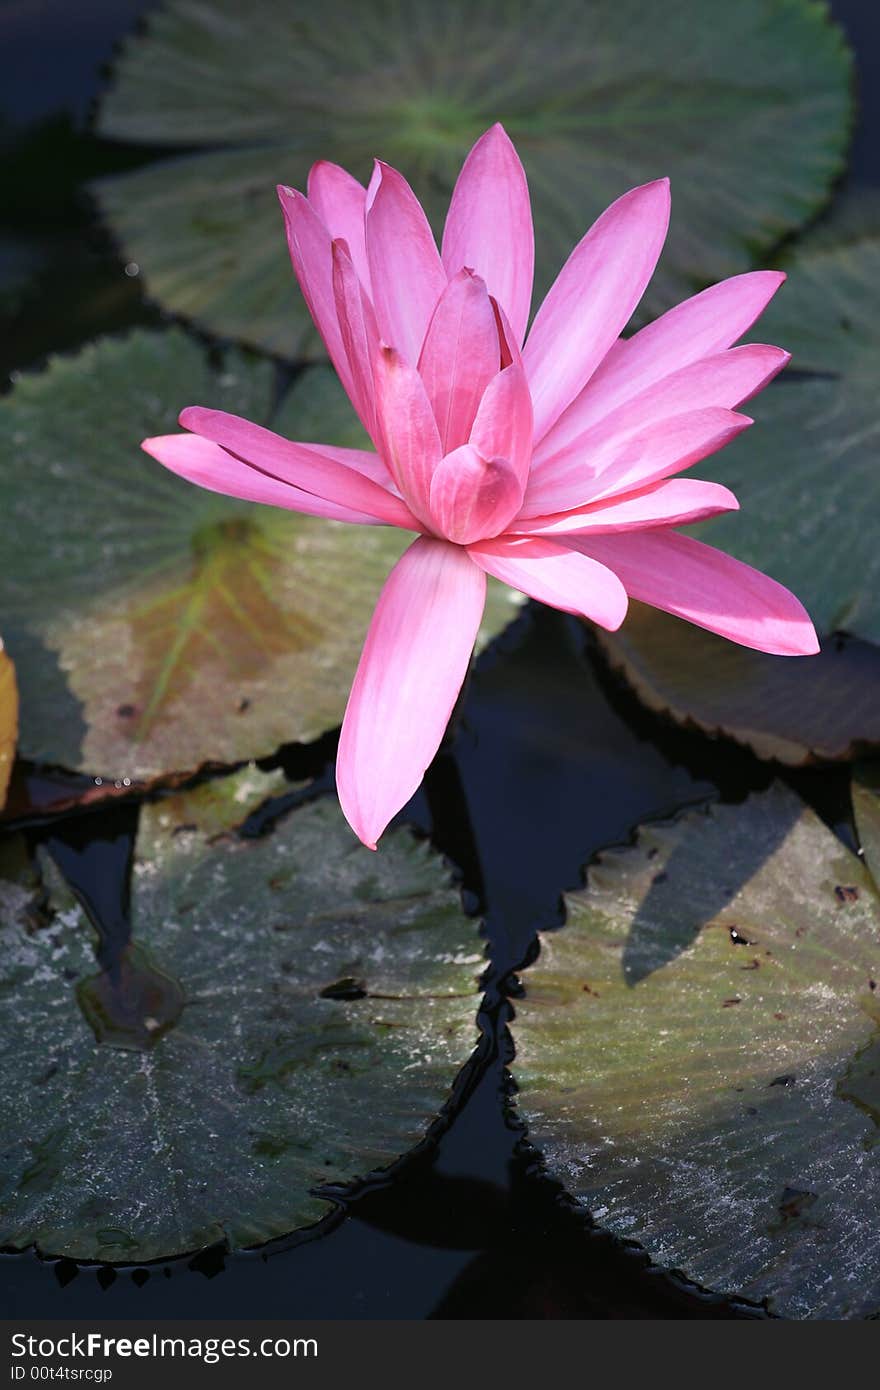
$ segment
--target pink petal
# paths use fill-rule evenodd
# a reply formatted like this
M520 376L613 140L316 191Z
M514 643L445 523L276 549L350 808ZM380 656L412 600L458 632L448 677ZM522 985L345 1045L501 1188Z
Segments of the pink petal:
M522 366L522 356L519 343L515 335L505 312L496 299L490 295L490 299L496 319L501 350L501 356L500 365L502 370L508 366L513 365Z
M723 447L752 423L751 418L721 407L710 407L661 418L640 428L633 410L633 428L621 429L616 417L606 430L601 424L585 436L584 443L531 476L522 509L523 516L548 515L637 489L690 467Z
M387 462L398 489L416 515L427 523L430 515L429 502L432 475L442 456L440 437L428 397L419 373L394 348L382 346L375 365L376 410Z
M310 169L307 188L309 202L327 229L332 240L341 239L346 242L357 274L366 293L370 294L370 276L366 250L365 219L366 189L343 168L329 161L319 161Z
M601 563L582 564L588 557L565 545L535 537L503 536L468 547L468 552L477 564L504 583L552 607L587 618L610 630L617 630L627 611L627 596L622 584L615 574Z
M322 498L261 472L231 455L219 446L195 434L179 433L163 436L142 440L141 448L172 472L205 489L251 502L267 504L305 514L360 524L378 524L375 515L358 512Z
M517 342L521 344L525 336L531 302L534 261L534 237L526 174L512 143L501 125L497 123L478 140L465 160L454 189L442 238L442 259L450 278L466 266L481 276L510 319Z
M329 232L306 198L296 190L279 185L277 190L285 219L288 246L293 267L307 306L345 390L354 403L352 380L339 326L332 280L332 244Z
M540 440L585 385L632 315L652 274L664 242L668 226L670 202L668 179L662 179L631 190L607 208L572 252L535 317L523 354L533 398L536 440Z
M581 534L586 536L643 529L653 527L691 524L721 513L738 509L739 504L733 493L720 484L690 479L674 479L655 483L636 492L559 514L512 523L510 530L520 534L539 534L549 537Z
M577 465L619 433L629 435L669 417L709 407L735 408L763 389L790 360L790 354L778 348L761 344L747 344L701 359L663 378L586 429L569 428L568 412L536 448L532 471L532 481L555 474L560 475L564 466Z
M528 478L532 451L532 407L531 398L523 367L514 363L496 375L484 392L470 435L470 443L485 458L504 458L509 462L519 483L521 499Z
M495 315L483 281L468 270L462 270L448 283L437 304L426 334L418 365L437 423L444 453L454 449L467 441L483 392L500 366L500 345Z
M464 445L445 456L434 472L430 492L430 512L436 530L451 541L465 545L485 537L492 537L503 531L518 509L522 496L521 484L509 462L502 458L484 458L470 445Z
M781 655L813 655L820 649L813 626L800 601L778 582L719 550L671 530L655 530L632 535L588 537L568 542L612 568L619 576L631 597L669 612L746 647Z
M181 425L227 450L255 469L325 500L366 513L381 521L406 529L420 530L421 526L402 500L390 493L359 470L338 461L338 455L323 453L319 446L291 442L262 427L225 412L191 406L180 413Z
M378 601L351 691L341 733L336 767L337 787L343 812L359 838L372 849L389 821L415 792L441 741L467 670L484 607L486 577L462 548L422 536L405 552L390 574Z
M436 304L446 285L446 277L431 230L420 203L402 174L377 161L378 176L367 196L366 241L371 277L373 302L382 339L397 349L412 365L417 363L428 326Z
M583 430L663 378L701 358L717 354L734 344L754 323L787 276L781 271L755 271L729 278L680 303L628 339L621 339L613 346L585 388L565 413L569 424Z
M339 328L350 375L350 396L364 427L377 447L381 446L376 414L374 376L374 365L379 349L379 339L374 310L362 287L345 242L337 239L332 244L332 283Z

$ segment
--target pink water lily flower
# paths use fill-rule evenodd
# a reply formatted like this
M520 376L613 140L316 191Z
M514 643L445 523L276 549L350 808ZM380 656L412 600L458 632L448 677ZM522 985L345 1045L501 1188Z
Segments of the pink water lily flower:
M337 783L342 808L356 834L370 847L417 788L443 736L470 661L490 574L531 597L614 630L623 620L630 595L748 647L771 653L806 656L819 650L814 629L800 602L777 582L674 528L737 508L735 497L722 485L674 476L718 450L753 422L734 408L763 388L790 359L780 348L758 344L736 346L785 277L776 271L741 274L697 294L625 340L620 337L649 282L666 236L670 206L668 179L629 190L603 213L572 252L526 333L532 295L534 240L526 175L507 133L496 124L471 149L455 185L439 252L421 205L401 173L378 161L367 189L340 167L321 161L310 170L307 195L280 187L292 264L315 324L376 452L296 443L223 411L189 406L179 417L187 432L146 440L143 447L166 467L199 485L231 496L360 525L392 525L418 534L389 575L376 607L346 709L338 750Z

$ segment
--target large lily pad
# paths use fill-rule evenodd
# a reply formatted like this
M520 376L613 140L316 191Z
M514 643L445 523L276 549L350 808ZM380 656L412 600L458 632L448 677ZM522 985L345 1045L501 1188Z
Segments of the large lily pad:
M210 370L202 350L178 330L98 342L71 358L57 359L40 375L24 375L0 406L0 508L6 524L0 602L9 651L16 661L23 698L20 752L28 758L125 782L266 755L286 741L311 739L340 721L369 618L385 576L411 537L390 528L351 527L219 497L170 475L137 448L142 436L173 430L181 406L200 401L265 421L270 414L273 368L231 352L218 371ZM275 421L287 433L321 434L344 443L359 443L351 411L324 368L303 376ZM515 611L510 591L493 586L482 636L499 631Z
M14 666L0 638L0 811L4 806L15 754L18 730L18 695Z
M642 1243L655 1259L718 1291L761 1299L786 1317L862 1317L880 1310L880 1031L880 899L866 867L788 790L778 785L738 806L717 806L641 831L636 846L606 853L590 871L587 889L567 897L568 925L542 938L539 962L527 974L514 1028L519 1108L550 1169L604 1226Z
M423 1136L474 1044L480 944L438 857L407 830L392 832L378 857L358 846L331 799L301 807L265 839L244 840L219 829L240 819L262 779L252 770L184 797L143 808L134 866L134 938L116 960L116 976L98 972L84 912L50 882L49 916L34 917L32 884L0 880L0 1012L0 1087L6 1119L0 1158L0 1245L90 1260L145 1261L225 1241L232 1247L250 1246L320 1219L331 1208L311 1191L387 1164Z
M769 655L738 646L675 617L632 602L624 625L615 633L598 632L600 645L614 668L622 672L645 704L685 726L695 724L712 735L722 734L753 749L757 756L796 766L810 762L849 759L871 746L880 746L880 650L852 639L825 638L820 655L804 661Z
M526 161L536 214L539 295L595 215L626 188L667 173L673 180L676 211L667 251L648 303L663 308L693 286L745 268L820 206L841 163L850 113L849 59L840 34L813 0L746 0L711 11L698 0L646 5L639 0L544 0L514 9L500 0L418 1L403 7L389 0L328 0L292 6L285 0L217 0L209 6L166 0L124 47L98 120L100 133L124 140L198 151L97 185L98 198L129 258L140 265L153 298L213 331L293 357L316 352L317 343L291 276L274 189L279 181L303 187L312 161L333 158L366 179L376 154L406 170L438 226L457 171L471 143L496 119L504 122Z

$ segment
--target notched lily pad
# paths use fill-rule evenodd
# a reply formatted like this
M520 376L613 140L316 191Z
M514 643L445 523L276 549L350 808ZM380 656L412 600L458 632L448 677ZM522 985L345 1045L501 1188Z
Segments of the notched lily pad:
M333 158L366 180L375 155L405 170L439 228L457 171L472 142L495 120L503 121L520 150L529 175L537 226L537 293L543 294L568 252L605 205L628 188L664 174L672 176L676 211L668 245L648 306L663 309L692 287L741 270L808 218L824 200L844 153L850 107L848 55L840 33L810 0L741 0L710 17L699 0L671 0L653 7L636 0L542 0L513 10L499 0L418 0L403 8L386 0L335 0L291 6L284 0L257 0L244 11L237 0L194 6L186 0L165 0L124 47L98 120L100 133L122 140L196 151L98 184L98 200L129 257L142 267L151 296L214 332L294 357L321 351L290 271L274 189L279 181L302 187L314 159Z
M18 691L14 666L0 638L0 811L4 806L15 756L18 733L19 710Z
M33 867L8 854L0 860L0 1087L7 1124L0 1153L0 1245L89 1260L151 1260L225 1240L233 1248L253 1245L317 1220L330 1209L312 1190L386 1165L423 1136L476 1042L476 985L483 961L479 940L437 855L405 830L390 832L378 857L357 844L330 799L305 805L263 839L218 834L219 790L225 793L227 827L238 822L260 776L252 770L185 796L143 807L134 867L134 937L114 977L96 977L92 935L80 909L49 874L49 908L36 915ZM360 989L339 991L338 981L357 979Z
M778 785L738 806L717 806L641 831L636 846L605 853L590 871L587 889L567 897L567 927L542 937L540 958L527 975L514 1026L518 1107L553 1174L612 1231L642 1243L655 1260L725 1294L766 1300L781 1315L803 1318L864 1317L880 1310L880 1111L877 1107L880 941L880 897L864 865L790 791Z
M230 352L217 372L210 370L202 349L177 330L97 342L74 357L54 360L40 375L25 375L0 406L0 508L7 524L0 598L9 649L16 661L23 698L21 756L118 781L144 782L212 763L231 763L268 754L285 742L311 739L340 722L372 608L387 573L408 542L408 535L390 528L350 527L221 497L188 484L164 470L137 448L143 436L172 431L183 404L202 402L265 421L270 414L272 367ZM295 437L301 411L305 430L347 444L364 443L350 407L323 369L304 376L277 415L278 427ZM493 585L482 635L484 639L503 628L516 611L510 591Z
M670 615L632 601L625 623L616 633L597 632L599 644L613 668L621 672L644 703L685 726L694 725L712 735L723 735L751 748L760 757L795 766L811 762L850 759L880 744L880 650L866 643L841 637L825 638L819 656L801 659L773 656L746 649Z

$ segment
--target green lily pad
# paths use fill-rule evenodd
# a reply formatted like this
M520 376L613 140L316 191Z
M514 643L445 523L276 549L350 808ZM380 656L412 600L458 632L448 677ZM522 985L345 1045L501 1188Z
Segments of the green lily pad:
M796 766L811 762L848 760L880 743L880 650L864 642L826 638L819 656L803 660L769 655L746 649L675 617L632 601L625 622L616 633L597 632L599 644L613 668L621 672L644 703L686 727L695 725L714 736L721 734L751 748L760 757Z
M153 299L216 333L295 358L321 351L290 271L274 188L280 182L302 187L314 159L331 158L366 180L375 155L405 170L438 228L459 166L472 143L495 119L503 121L527 165L536 216L539 296L594 217L626 188L668 173L672 178L676 208L669 243L647 307L666 307L692 288L746 268L820 207L842 162L850 113L850 60L840 33L812 0L742 0L710 14L700 0L671 0L656 6L629 0L546 0L512 9L498 0L417 1L403 8L389 0L336 0L292 6L284 0L216 0L209 6L166 0L123 48L97 123L101 134L126 141L198 151L96 185L97 197L128 258L139 264Z
M852 786L852 802L856 827L863 856L877 884L880 888L880 762L865 762L854 768Z
M181 481L139 451L141 437L173 430L180 407L196 401L267 421L274 375L271 366L231 352L214 372L198 346L176 330L97 342L71 358L57 359L40 375L24 375L0 405L0 508L6 525L0 599L8 648L16 662L22 695L21 754L27 758L134 784L211 762L231 763L268 754L285 742L311 739L340 722L369 619L385 576L411 537L391 528L351 527L220 497ZM350 408L324 368L304 374L274 422L294 437L299 426L343 443L360 443ZM485 640L506 625L516 608L511 592L493 586L481 637Z
M19 707L17 686L14 666L0 638L0 811L4 806L15 754L17 740Z
M761 338L792 350L796 375L786 375L747 407L758 423L728 449L699 466L699 475L724 481L738 496L743 510L729 518L701 525L700 537L765 570L799 594L821 633L843 631L880 644L880 563L876 519L880 511L880 469L877 464L880 415L876 383L880 366L880 295L880 237L798 256L789 267L789 281L761 321Z
M89 1260L143 1261L188 1252L218 1241L246 1248L318 1220L332 1208L312 1190L385 1166L423 1136L476 1042L477 979L483 960L479 941L439 858L406 829L390 833L379 857L358 846L332 799L306 804L262 840L217 833L217 785L188 795L185 806L161 802L144 807L134 863L134 940L118 961L115 979L98 973L85 914L55 887L46 921L34 924L32 885L0 880L0 1091L7 1122L0 1157L0 1246ZM239 820L260 776L251 770L223 782L227 825Z
M876 1070L880 1055L880 897L866 868L791 791L777 785L737 806L714 806L665 824L643 828L634 847L607 852L590 871L586 890L567 896L567 927L542 937L540 958L524 977L526 997L517 1003L515 1024L517 1105L550 1170L604 1227L641 1243L656 1261L718 1291L763 1300L783 1316L805 1318L863 1317L880 1310L880 1122Z

